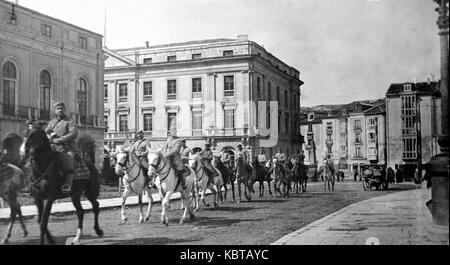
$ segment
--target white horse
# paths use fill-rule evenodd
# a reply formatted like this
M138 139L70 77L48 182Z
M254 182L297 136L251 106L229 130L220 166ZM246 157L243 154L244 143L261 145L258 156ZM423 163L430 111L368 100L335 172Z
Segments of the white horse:
M335 175L331 170L326 159L325 161L324 159L323 164L320 168L318 174L321 175L321 176L324 181L324 191L326 191L328 186L328 191L334 191L335 181Z
M196 175L195 190L195 206L194 211L197 211L199 208L199 197L198 195L200 191L202 203L207 207L211 206L205 201L205 194L207 189L209 189L213 192L214 198L214 207L218 207L218 192L221 196L221 190L224 183L223 178L220 171L216 169L213 164L212 167L218 172L218 176L214 177L213 181L209 183L208 182L209 177L208 177L203 165L200 161L199 155L193 155L195 156L190 156L189 165L192 168Z
M195 217L192 211L189 201L189 193L194 189L195 173L189 166L190 175L186 177L186 189L183 189L181 184L179 178L167 159L163 156L161 152L148 152L149 170L148 175L154 177L157 175L155 182L160 194L162 207L161 218L161 224L168 226L169 222L169 204L171 196L174 192L179 191L184 209L184 214L180 220L180 224L183 224L188 214L191 221Z
M115 168L115 172L118 176L124 174L122 181L124 187L124 191L122 195L122 204L121 217L122 223L127 223L127 218L125 214L125 203L128 196L132 193L138 195L138 204L140 208L140 213L139 224L149 220L153 202L151 191L148 184L149 180L144 174L142 170L141 165L139 160L135 155L124 150L120 150L120 152L116 154L117 160ZM145 190L148 200L148 207L147 212L144 219L143 212L142 195Z

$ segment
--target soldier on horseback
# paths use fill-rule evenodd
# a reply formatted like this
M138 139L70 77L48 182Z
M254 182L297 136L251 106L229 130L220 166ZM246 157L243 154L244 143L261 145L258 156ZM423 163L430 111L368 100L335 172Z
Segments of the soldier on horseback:
M129 151L131 153L135 154L138 158L140 162L140 165L145 177L147 178L148 176L148 169L149 165L147 160L147 156L151 146L150 142L144 138L144 132L142 131L138 131L136 137L137 135L137 140L133 143Z
M184 165L189 164L190 154L192 153L192 149L187 146L186 145L186 141L187 140L183 139L181 141L182 146L180 152L183 163Z
M328 154L325 160L326 162L326 164L333 175L335 174L334 163L333 159L331 158L331 154Z
M251 165L251 158L248 150L241 145L243 144L239 144L237 145L238 153L238 157L241 156L243 160L245 167L248 172L253 173L253 168Z
M53 151L60 152L65 155L58 155L58 161L63 172L63 179L64 183L61 188L62 193L70 193L72 181L75 173L76 153L75 141L78 134L75 121L69 118L65 113L66 109L65 104L61 102L54 103L56 117L51 120L45 130L49 139Z
M264 150L264 148L261 148L260 153L258 156L258 163L265 167L266 162L267 162Z
M181 181L182 188L185 189L186 187L186 177L190 175L190 171L188 167L183 163L181 156L182 140L176 134L176 125L172 124L170 129L169 136L161 150L161 152L169 161L171 165L176 172L179 177L180 177Z
M211 146L209 142L207 142L205 143L205 147L199 154L200 160L203 165L206 172L209 178L208 183L210 183L213 178L219 176L218 172L214 169L211 163L214 158L213 152L212 152L210 148Z
M277 151L278 151L275 155L276 162L270 170L269 173L270 175L277 166L279 167L281 171L285 176L289 174L288 173L285 167L283 166L286 161L286 157L284 153L282 153L282 149L279 147Z

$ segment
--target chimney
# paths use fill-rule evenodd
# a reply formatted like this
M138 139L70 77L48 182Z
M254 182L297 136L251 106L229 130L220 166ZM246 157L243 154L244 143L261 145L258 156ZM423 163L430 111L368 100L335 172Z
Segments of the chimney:
M146 41L145 43L145 47L148 48L149 48L149 41Z
M237 38L239 40L248 40L248 35L244 34L240 35L238 35Z

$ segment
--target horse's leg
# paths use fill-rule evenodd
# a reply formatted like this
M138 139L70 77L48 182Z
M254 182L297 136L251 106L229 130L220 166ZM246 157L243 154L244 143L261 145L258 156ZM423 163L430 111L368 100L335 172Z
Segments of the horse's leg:
M78 196L74 195L76 196L72 196L72 202L76 210L77 217L78 219L78 223L77 232L75 237L72 241L72 245L77 244L77 245L81 243L80 242L82 234L83 225L84 215L84 211L81 205L80 198L79 194Z
M21 205L20 204L16 204L18 205L16 212L17 211L19 218L19 220L21 224L23 231L23 237L27 237L28 233L24 220L21 209Z
M232 202L233 202L237 201L235 199L235 188L234 183L235 185L234 181L230 181L232 193Z
M130 192L126 187L122 195L121 213L121 220L122 224L127 222L127 218L125 212L125 206L126 200Z
M138 203L140 211L139 223L143 223L144 221L143 211L142 196L142 190L138 195Z
M162 205L163 209L161 219L161 223L166 226L168 226L169 222L169 205L170 197L172 193L171 191L168 191L164 197L162 201Z
M205 180L202 184L202 188L201 197L202 202L205 207L210 207L208 203L205 200L205 195L207 187L207 183L205 183Z
M91 203L94 215L94 230L99 237L103 237L104 233L102 229L100 229L99 224L98 216L99 218L100 209L99 204L97 200L97 196L96 196L89 194L88 193L87 197L90 202Z
M45 242L44 236L45 237L46 236L49 244L54 244L55 242L47 227L51 211L51 210L54 200L53 198L49 198L45 204L43 211L41 220L40 225L40 243L42 246Z
M7 244L11 235L11 233L17 212L16 214L16 206L14 205L8 200L8 204L10 204L10 223L9 223L7 231L4 237L1 241L0 244L2 245Z
M238 197L237 203L240 203L241 199L241 184L239 179L237 183L238 189L238 193L239 199Z
M152 195L150 191L150 189L149 189L147 190L146 191L146 195L148 199L148 205L147 212L145 217L145 221L149 221L152 207L153 203L153 199Z
M228 190L227 183L224 183L224 194L223 201L226 202L227 200L227 194Z

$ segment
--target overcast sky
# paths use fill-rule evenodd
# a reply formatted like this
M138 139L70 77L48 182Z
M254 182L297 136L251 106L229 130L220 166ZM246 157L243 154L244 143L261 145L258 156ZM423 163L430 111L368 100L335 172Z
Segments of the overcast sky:
M304 107L321 104L346 103L357 100L383 98L391 82L426 81L431 72L438 80L440 76L439 68L440 56L438 29L436 23L438 14L433 10L437 7L433 0L125 0L20 0L18 4L104 35L105 5L107 14L106 25L106 45L110 49L143 46L146 40L150 45L195 40L217 38L235 38L240 34L245 34L283 61L299 70L303 81L301 103Z

